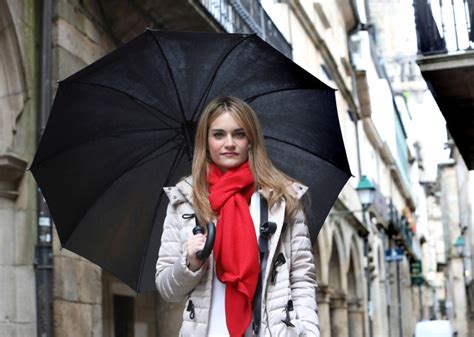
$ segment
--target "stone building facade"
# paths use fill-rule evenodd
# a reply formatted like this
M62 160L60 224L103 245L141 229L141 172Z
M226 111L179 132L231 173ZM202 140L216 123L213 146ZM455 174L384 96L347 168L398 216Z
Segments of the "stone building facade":
M414 196L400 168L400 159L395 142L396 113L383 107L392 99L387 80L379 77L375 64L378 60L370 56L370 44L360 16L364 11L349 0L321 1L264 1L252 3L252 10L261 11L260 16L273 23L264 29L255 22L249 24L249 18L230 1L152 1L56 0L52 7L52 83L67 77L149 27L171 30L181 30L246 32L255 31L271 37L271 42L301 66L336 89L339 118L352 172L355 176L344 188L320 233L314 247L319 285L317 292L322 337L367 337L371 328L374 336L396 336L400 328L407 337L413 327L414 293L410 286L410 271L408 259L414 254L399 226L403 212L415 212ZM36 119L38 88L36 76L39 56L37 52L39 7L32 1L21 2L0 0L0 32L0 49L9 52L0 56L5 65L2 70L7 81L1 81L0 170L0 240L2 247L0 254L0 297L8 300L0 302L0 336L7 330L6 336L35 336L38 313L33 300L36 296L34 263L37 221L36 208L36 187L30 174L24 172L33 155L37 131ZM135 337L176 336L180 325L183 303L165 303L157 293L137 294L110 274L75 254L61 249L57 235L53 232L53 281L52 321L55 336L117 336L119 331ZM377 200L369 209L364 219L356 189L359 176L368 175L377 188ZM384 257L386 248L406 247L402 263L387 264ZM356 63L358 57L368 63ZM357 41L354 53L353 37ZM393 296L398 293L402 301ZM385 138L386 131L392 138Z
M34 299L36 295L34 263L36 236L36 187L31 175L25 172L34 152L36 139L37 79L37 21L35 1L16 1L0 0L0 176L0 336L35 336L37 315Z
M451 158L445 162L439 164L437 186L440 197L441 215L441 221L443 228L444 253L446 258L443 270L443 276L445 281L443 311L445 318L453 322L454 329L458 332L458 336L470 336L472 321L472 317L469 288L471 282L470 267L471 256L469 252L469 233L472 229L471 215L472 209L471 199L469 195L468 171L463 159L458 150L453 144L451 148ZM459 244L461 237L463 244Z

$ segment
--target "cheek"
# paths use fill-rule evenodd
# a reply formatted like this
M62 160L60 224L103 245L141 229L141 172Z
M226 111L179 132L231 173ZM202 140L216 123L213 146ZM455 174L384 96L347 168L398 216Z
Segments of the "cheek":
M240 148L242 153L245 154L246 158L248 155L249 148L249 144L248 140L247 140L243 141L243 142L239 144L239 148Z
M220 145L220 143L214 139L213 138L209 138L208 141L208 149L209 153L211 156L211 158L214 157L216 153L219 153Z

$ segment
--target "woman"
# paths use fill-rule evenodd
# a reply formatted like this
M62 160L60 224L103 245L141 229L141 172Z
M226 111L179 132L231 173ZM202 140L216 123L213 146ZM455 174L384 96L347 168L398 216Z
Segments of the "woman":
M319 336L319 324L316 309L315 290L315 269L311 244L300 200L307 189L275 168L269 159L264 144L262 131L255 113L244 101L233 97L219 97L209 103L202 113L197 128L191 177L186 178L173 187L164 188L170 200L167 212L156 270L156 285L164 300L176 302L186 300L180 336L230 337L253 336ZM216 237L213 253L207 261L200 261L195 254L203 248L206 238L203 234L192 235L192 229L199 223L206 223L210 221L216 223Z

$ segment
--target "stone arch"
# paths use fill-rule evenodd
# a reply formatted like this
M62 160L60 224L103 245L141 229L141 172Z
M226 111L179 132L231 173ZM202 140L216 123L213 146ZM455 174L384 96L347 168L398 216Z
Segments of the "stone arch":
M313 246L313 251L315 264L316 272L316 278L317 284L321 284L323 279L322 276L322 260L320 244L319 243L317 239L315 243Z
M349 251L349 264L347 274L348 289L347 294L348 322L348 337L362 337L364 332L364 276L363 267L361 264L362 259L359 247L357 243L356 238L352 235Z
M384 335L388 331L388 327L386 319L387 315L387 302L385 278L385 273L384 250L383 243L376 235L372 240L372 248L376 272L374 276L371 280L371 293L373 309L373 331L374 335Z
M345 265L344 260L345 262L344 245L342 236L339 230L336 227L332 232L331 240L331 244L329 252L329 256L328 283L330 287L341 292L345 292L347 288L347 281L345 275L345 268L343 268Z
M350 251L349 262L348 275L352 275L353 284L350 290L348 286L348 295L353 296L359 298L363 298L364 280L364 272L362 264L362 255L361 253L355 237L353 236L351 240L349 251ZM349 285L349 279L348 282Z
M335 221L335 226L334 235L337 235L340 240L342 249L341 256L341 265L343 269L343 274L346 274L349 267L349 258L350 254L351 240L354 234L350 224L344 220L340 221ZM342 288L346 289L346 286Z
M334 249L336 245L333 241L333 248L331 252L329 263L329 265L328 284L333 288L338 290L342 290L342 277L340 261L340 255L338 249Z
M12 148L17 126L17 122L23 110L26 97L26 89L23 59L18 37L17 30L7 0L0 0L0 50L3 50L0 54L0 78L3 78L0 82L0 154Z
M315 262L317 266L317 274L319 271L319 275L317 275L320 284L328 284L328 274L329 256L328 256L330 248L329 246L330 238L330 234L327 225L323 225L322 229L321 229L316 241L313 246L313 250L315 255Z
M347 300L347 276L345 273L346 269L344 261L346 260L345 257L344 241L338 226L336 226L332 232L331 245L329 263L329 270L328 281L330 292L329 299L330 333L332 337L348 337L348 323Z

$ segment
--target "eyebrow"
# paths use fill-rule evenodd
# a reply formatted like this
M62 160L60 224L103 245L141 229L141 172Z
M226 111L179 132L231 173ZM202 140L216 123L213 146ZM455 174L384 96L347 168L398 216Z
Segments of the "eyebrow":
M225 130L223 129L211 129L211 132L225 132ZM244 131L243 128L240 128L232 130L232 132L243 131Z

